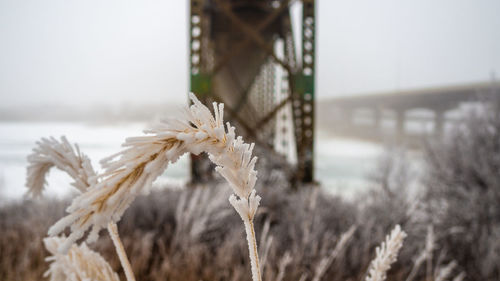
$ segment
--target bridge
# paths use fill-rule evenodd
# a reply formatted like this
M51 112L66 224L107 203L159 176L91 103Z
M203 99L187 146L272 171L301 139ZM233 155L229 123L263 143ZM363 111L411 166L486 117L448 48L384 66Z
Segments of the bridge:
M316 33L315 0L190 0L189 37L189 64L190 90L196 94L203 103L210 105L213 101L225 103L225 114L230 122L238 128L238 133L244 136L246 141L255 143L259 157L272 161L287 170L291 182L314 183L314 137L315 95L314 91L315 75L315 39ZM203 181L211 178L213 169L205 156L191 156L191 178L193 182ZM302 12L300 16L291 13L292 5L300 5ZM295 21L302 22L302 27L298 30L294 30L291 23ZM297 40L302 48L295 46Z
M443 134L447 122L452 121L446 119L446 113L457 108L464 103L483 100L500 99L500 82L482 82L450 86L398 91L374 94L334 98L319 104L320 120L329 120L327 124L322 124L337 133L344 134L366 135L370 134L372 138L379 138L383 135L393 135L399 138L414 137L406 128L408 121L431 121L432 127L431 133L438 136ZM411 111L422 110L431 113L424 116L411 116ZM355 120L364 120L361 124ZM387 123L393 123L389 127Z

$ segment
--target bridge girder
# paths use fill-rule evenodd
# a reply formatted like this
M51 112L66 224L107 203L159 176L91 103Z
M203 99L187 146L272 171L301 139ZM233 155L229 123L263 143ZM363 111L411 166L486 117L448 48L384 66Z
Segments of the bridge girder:
M497 97L500 97L500 83L484 82L486 83L479 83L449 87L409 90L397 92L367 95L346 97L337 98L330 101L336 106L345 110L359 108L373 108L390 109L396 111L405 111L418 108L428 109L434 111L445 111L456 107L459 103L464 102Z
M302 29L302 53L299 54L301 61L297 61L289 9L291 4L299 1L287 0L191 0L190 29L190 88L205 104L213 101L224 102L226 111L232 123L235 123L240 133L263 150L283 167L291 172L291 181L310 183L314 181L314 159L313 155L314 121L315 24L315 0L303 0ZM192 181L202 181L211 175L211 169L204 159L192 156ZM283 131L293 136L293 140L281 140ZM288 116L289 122L284 122L277 116ZM291 161L290 150L295 154L296 161ZM295 144L295 150L287 149L291 144Z

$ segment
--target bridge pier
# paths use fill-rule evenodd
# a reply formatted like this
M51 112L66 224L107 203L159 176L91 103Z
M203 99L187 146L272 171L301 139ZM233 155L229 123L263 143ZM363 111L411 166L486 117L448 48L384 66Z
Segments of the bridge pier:
M445 111L443 110L435 110L435 118L434 123L435 121L434 128L434 134L437 136L442 136L444 133L444 128L445 120L444 115Z
M418 130L414 130L414 124L410 124L406 127L405 120L415 119L408 114L408 118L404 115L410 110L419 109L429 110L433 112L434 116L417 117L418 121L425 119L425 136L430 134L438 136L445 134L447 121L444 115L447 111L458 107L460 103L474 101L490 101L500 99L500 83L496 82L484 82L480 83L457 85L452 85L443 87L407 90L400 90L393 92L336 98L331 101L337 108L346 109L353 111L360 109L368 109L373 112L371 124L375 130L380 130L380 135L384 135L385 115L380 116L377 110L390 110L395 113L390 123L395 123L392 127L392 133L396 137L414 136L419 133ZM362 124L353 124L352 130L346 130L347 133L352 132L361 134L366 133L366 125L364 121ZM338 127L347 127L353 123L346 113L344 120ZM320 107L328 108L329 105L321 103ZM433 121L432 131L426 131L431 128L430 121Z
M342 115L341 122L346 122L344 123L345 125L343 126L348 128L354 125L354 110L350 108L346 108L348 109L342 109ZM348 126L345 126L346 125Z
M376 129L377 129L381 127L382 111L380 108L376 107L373 111L373 119L374 117L373 128Z
M399 138L402 138L405 134L405 128L406 110L396 110L396 131Z

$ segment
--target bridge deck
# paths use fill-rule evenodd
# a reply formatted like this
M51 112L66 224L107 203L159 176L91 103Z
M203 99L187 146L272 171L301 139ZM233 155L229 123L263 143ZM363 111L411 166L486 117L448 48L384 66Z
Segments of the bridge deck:
M482 82L480 83L475 83L441 87L428 88L390 92L374 94L360 95L330 99L327 102L343 109L360 108L364 107L371 108L384 108L398 110L406 110L414 108L425 108L433 110L447 110L457 106L458 103L473 100L477 100L483 98L500 97L500 82Z

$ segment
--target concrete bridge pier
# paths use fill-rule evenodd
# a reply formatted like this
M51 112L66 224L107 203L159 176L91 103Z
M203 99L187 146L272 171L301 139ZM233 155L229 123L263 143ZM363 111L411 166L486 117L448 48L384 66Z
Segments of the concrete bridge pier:
M353 126L354 126L354 110L351 108L348 108L344 109L340 109L342 113L342 117L341 120L345 120L346 121L344 127L346 127L348 129Z
M346 133L358 136L368 135L372 136L377 135L382 136L390 132L385 128L386 115L384 110L390 111L394 117L389 120L396 125L390 130L393 135L401 140L408 139L410 140L416 136L421 135L427 136L430 134L440 137L445 134L447 121L444 113L456 108L462 103L474 101L492 101L500 99L500 82L487 82L432 88L397 91L393 92L336 98L330 102L343 111L342 118L333 122L339 122L338 128L347 128ZM362 122L366 120L368 110L371 117L368 124L374 128L373 132L368 132L367 122L355 123L352 117L363 117ZM428 115L412 114L411 110L427 110L433 113ZM414 125L418 123L423 124L425 130L421 132ZM321 102L320 107L328 108L328 104ZM362 116L357 116L360 110L364 110ZM407 120L412 122L405 126ZM325 118L331 118L328 114ZM433 127L432 131L427 129Z
M381 128L382 116L382 109L377 107L376 106L373 110L373 119L374 117L373 127L374 129L378 129Z
M439 137L443 135L444 134L445 116L444 118L445 110L440 109L434 111L435 115L434 122L434 127L433 131L435 135Z
M401 109L397 109L399 110L396 110L396 130L398 137L398 138L402 138L405 134L405 130L406 114L406 110Z

